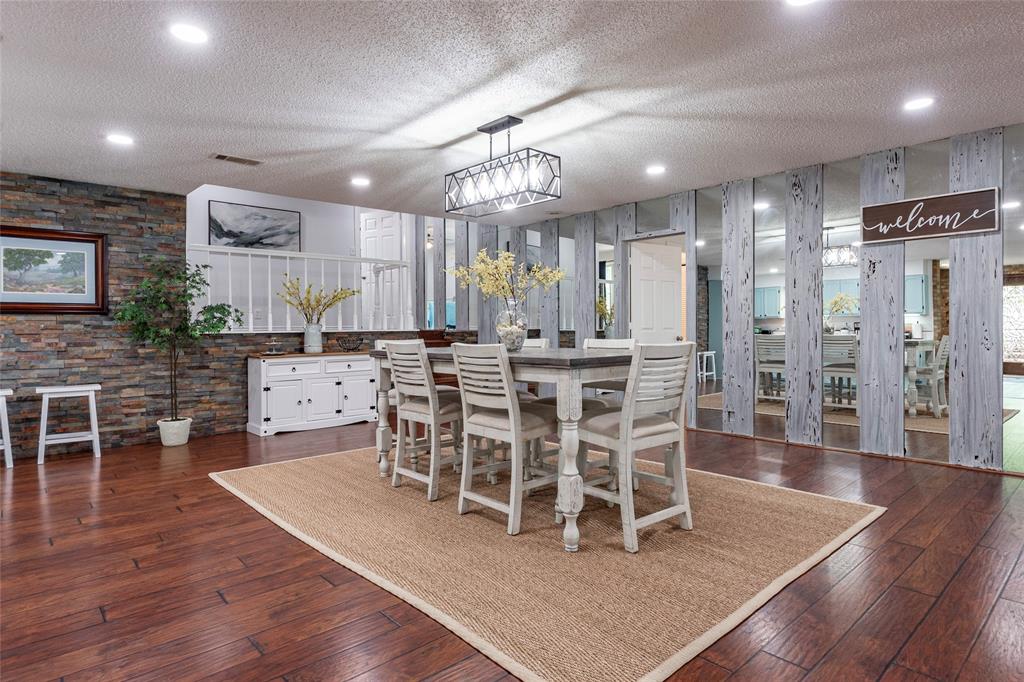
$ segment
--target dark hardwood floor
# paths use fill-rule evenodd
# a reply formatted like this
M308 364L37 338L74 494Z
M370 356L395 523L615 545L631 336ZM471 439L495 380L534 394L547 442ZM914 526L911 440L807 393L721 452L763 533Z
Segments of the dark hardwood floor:
M106 452L101 461L84 456L49 461L43 468L26 459L2 473L0 675L4 680L155 679L498 680L506 673L428 617L300 543L213 483L209 472L372 445L373 427L360 425L262 439L243 433L196 439L186 447L139 446ZM688 440L689 466L838 497L889 506L887 513L678 672L672 680L764 679L1024 680L1024 487L1020 478L693 432Z

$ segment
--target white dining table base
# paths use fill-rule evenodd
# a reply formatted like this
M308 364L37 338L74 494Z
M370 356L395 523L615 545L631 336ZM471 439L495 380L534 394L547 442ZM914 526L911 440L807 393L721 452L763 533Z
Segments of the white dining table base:
M578 427L582 414L583 385L589 383L614 380L624 380L628 377L629 365L577 369L566 367L523 366L512 361L513 378L518 381L556 384L557 405L556 409L560 427L559 462L559 475L555 505L555 517L563 522L563 548L569 552L577 551L580 544L580 535L577 520L584 506L583 479L577 459L580 444ZM391 387L390 371L385 362L376 357L374 364L377 393L378 425L376 432L379 473L381 477L389 476L391 465L388 458L392 445L392 432L388 420L390 407L388 393ZM455 374L454 363L432 358L432 368L436 374Z

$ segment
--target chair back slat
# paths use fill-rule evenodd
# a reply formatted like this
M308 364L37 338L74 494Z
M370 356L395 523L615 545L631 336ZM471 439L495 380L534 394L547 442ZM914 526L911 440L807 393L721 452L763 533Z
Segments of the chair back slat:
M550 346L550 340L545 337L540 337L536 338L528 338L524 340L523 349L548 349Z
M634 349L632 362L623 405L623 420L621 434L632 433L632 419L646 415L671 412L677 420L681 418L683 407L686 401L686 390L690 366L695 347L693 342L670 344L641 344Z
M400 341L386 341L385 347L390 367L391 379L398 396L396 408L400 409L408 397L426 398L432 409L437 410L437 395L431 367L427 355L423 339Z
M938 347L935 353L934 362L935 369L939 372L943 372L947 369L950 351L949 335L944 335L941 339Z
M453 358L462 394L465 418L467 421L477 408L506 411L512 424L520 424L519 406L514 387L507 351L503 344L457 344L452 344Z
M622 339L610 338L601 339L597 338L585 338L583 346L583 350L598 350L602 349L613 350L624 350L633 351L636 346L636 340L633 338L626 338Z

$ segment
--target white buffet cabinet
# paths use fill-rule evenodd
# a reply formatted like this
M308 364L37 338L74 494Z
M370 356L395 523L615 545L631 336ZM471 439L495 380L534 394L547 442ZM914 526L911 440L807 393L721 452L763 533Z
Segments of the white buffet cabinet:
M376 397L370 356L363 354L326 353L322 354L257 355L248 357L248 432L267 437L279 432L316 429L377 420Z

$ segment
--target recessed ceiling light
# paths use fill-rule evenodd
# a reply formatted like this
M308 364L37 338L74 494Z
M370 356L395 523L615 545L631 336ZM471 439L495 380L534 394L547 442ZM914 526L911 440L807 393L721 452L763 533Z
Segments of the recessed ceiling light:
M772 274L777 274L779 271L779 269L775 267L773 267L769 269L769 273Z
M106 136L107 141L114 144L124 146L129 146L134 144L133 138L127 135L116 133L111 133Z
M661 165L651 165L647 167L646 172L649 175L659 175L664 174L666 170L665 166Z
M1013 200L1011 201L1007 201L1002 204L1002 209L1007 210L1017 209L1021 206L1021 202L1017 200Z
M179 23L170 26L170 33L180 41L196 44L206 43L208 40L208 36L207 32L200 28L192 25Z
M359 176L355 176L351 178L351 184L358 187L365 187L370 185L370 179L365 177Z
M695 247L700 248L700 247L704 247L706 243L705 240L696 240L694 243Z
M1019 228L1020 230L1024 231L1024 223L1022 223Z
M771 204L767 202L755 202L752 207L756 210L765 210L771 207Z
M934 101L934 98L929 96L924 96L922 97L914 98L906 101L903 106L904 111L913 111L925 109L933 105Z
M794 6L803 6L811 4L818 0L785 0L787 5Z

